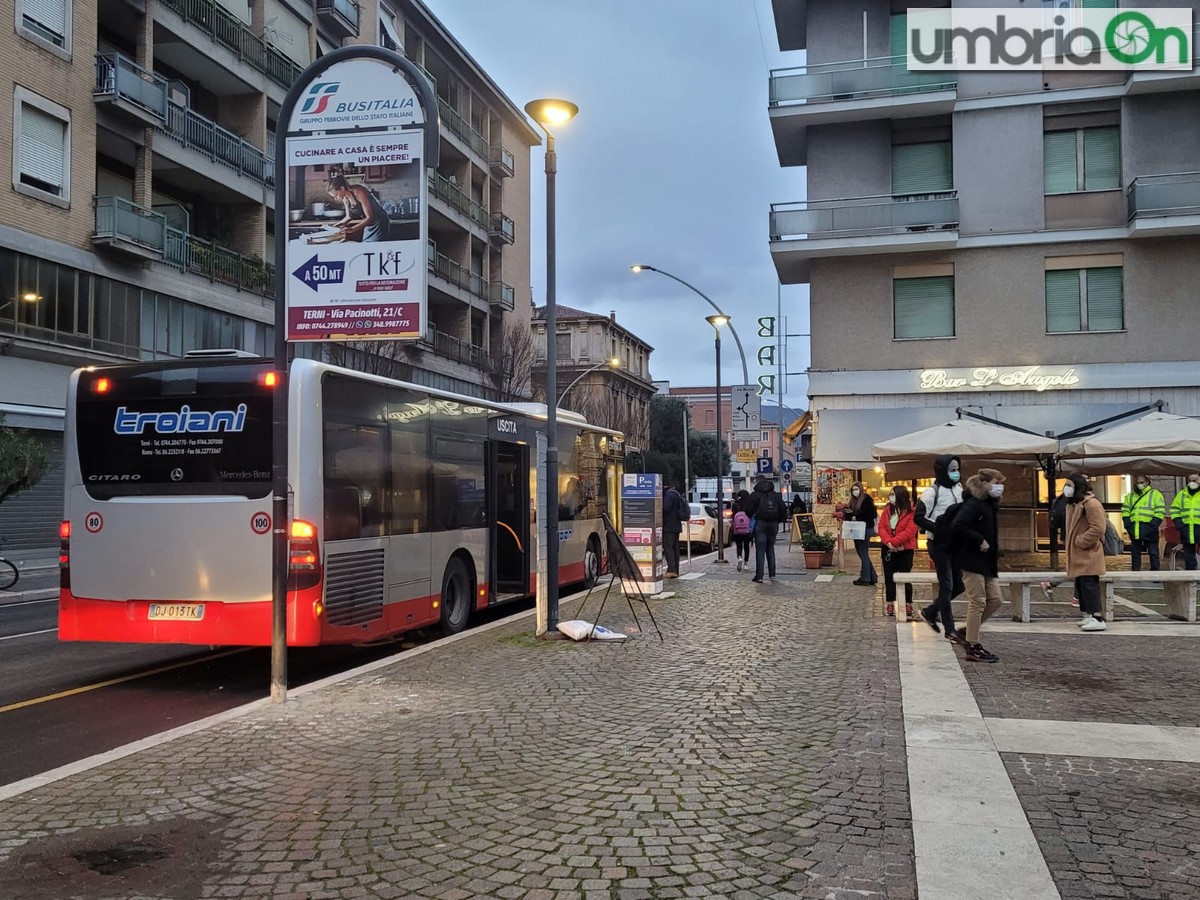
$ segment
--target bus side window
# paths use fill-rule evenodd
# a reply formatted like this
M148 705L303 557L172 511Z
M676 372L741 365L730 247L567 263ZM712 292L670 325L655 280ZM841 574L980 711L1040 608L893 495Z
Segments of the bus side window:
M339 540L359 537L362 531L362 508L361 499L358 489L350 485L330 485L325 490L325 518L324 529L327 540Z

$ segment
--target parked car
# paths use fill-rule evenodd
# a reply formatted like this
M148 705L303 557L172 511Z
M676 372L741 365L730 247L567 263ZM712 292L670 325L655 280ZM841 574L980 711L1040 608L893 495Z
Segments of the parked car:
M690 543L699 544L711 551L717 550L717 510L715 504L689 503L689 519L684 531L680 537L681 543ZM730 521L727 517L722 527L725 547L731 544Z

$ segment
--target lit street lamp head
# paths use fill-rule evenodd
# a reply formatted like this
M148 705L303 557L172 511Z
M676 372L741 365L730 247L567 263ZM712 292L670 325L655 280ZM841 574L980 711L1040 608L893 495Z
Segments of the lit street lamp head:
M573 118L578 112L578 106L566 100L551 98L545 98L529 101L524 108L527 114L541 125L546 126L555 126L563 124Z
M646 271L652 271L650 272L659 271L652 266L643 264L636 264L629 267L634 274Z
M615 369L620 367L622 363L621 359L617 357L613 357L609 361L610 366Z
M706 320L715 328L719 329L729 323L731 317L724 315L711 315L706 317Z

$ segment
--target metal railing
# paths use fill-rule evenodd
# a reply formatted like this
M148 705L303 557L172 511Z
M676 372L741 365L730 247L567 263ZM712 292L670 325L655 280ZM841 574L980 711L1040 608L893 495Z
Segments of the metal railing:
M477 131L456 111L451 107L447 101L439 97L438 103L442 124L446 126L484 160L489 160L490 148L487 140Z
M245 255L177 229L167 227L164 262L190 273L242 290L246 290L270 297L274 295L275 271L272 265L259 258Z
M160 0L163 4L234 53L243 61L265 74L273 81L285 88L290 87L301 72L301 68L262 38L254 34L243 21L225 9L215 0Z
M1200 172L1192 172L1138 177L1133 180L1127 191L1127 207L1129 220L1141 217L1156 217L1186 215L1200 215Z
M315 8L318 13L329 13L340 19L344 28L350 35L358 36L360 26L360 8L356 0L316 0Z
M811 201L771 205L769 240L858 236L927 231L956 228L959 220L957 191L924 194Z
M485 230L489 223L489 215L487 209L468 195L456 184L436 171L430 171L429 176L430 186L434 196L445 202Z
M501 145L491 145L490 150L489 164L492 168L498 170L505 176L512 177L515 173L515 157L513 153Z
M487 283L483 276L473 273L466 267L444 255L431 250L428 260L428 270L438 277L484 300L488 300Z
M493 359L486 349L466 342L440 331L431 323L428 329L428 337L423 343L432 348L437 355L482 369L489 370L493 367Z
M94 238L129 243L160 253L164 251L166 239L166 221L163 215L138 205L127 199L110 195L95 197L95 227Z
M116 52L96 54L96 81L93 94L96 98L123 99L165 120L167 113L167 81L149 70L143 68L126 56Z
M273 161L268 161L264 153L237 135L186 107L170 100L166 125L159 129L168 136L198 151L248 177L267 185L274 185Z
M510 245L515 242L515 224L512 219L500 213L492 213L491 218L489 232L489 236L499 238Z
M490 282L489 301L492 305L498 306L504 310L511 311L515 309L515 290L511 285L499 280Z
M910 72L907 68L905 55L838 62L793 68L771 70L769 86L769 105L773 107L793 103L861 99L957 89L957 76L956 72Z

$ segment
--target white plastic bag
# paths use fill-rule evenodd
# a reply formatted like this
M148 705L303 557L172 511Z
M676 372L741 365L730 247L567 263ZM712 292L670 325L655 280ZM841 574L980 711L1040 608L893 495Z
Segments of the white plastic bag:
M595 625L584 620L571 620L558 623L558 630L565 635L576 641L591 639L598 640L627 640L627 635L619 632L615 632L600 625Z
M844 539L857 540L864 540L866 537L866 523L859 521L844 521L842 524L842 536Z

